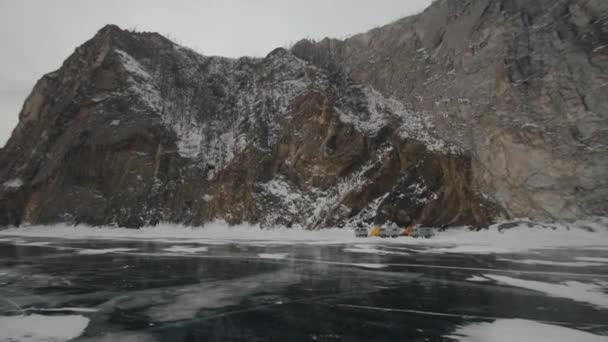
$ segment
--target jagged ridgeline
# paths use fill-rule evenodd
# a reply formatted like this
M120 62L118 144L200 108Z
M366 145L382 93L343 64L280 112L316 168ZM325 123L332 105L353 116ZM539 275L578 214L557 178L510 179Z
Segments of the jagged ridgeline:
M325 39L317 43L304 40L294 46L294 54L338 75L344 74L357 82L370 85L387 97L399 99L434 124L436 135L462 148L472 160L472 176L474 187L500 206L506 215L546 220L568 220L608 214L608 0L437 0L422 13L344 40Z
M73 53L58 71L45 75L36 85L24 105L19 122L5 148L0 151L0 225L39 224L62 222L134 227L165 222L199 225L219 218L233 224L244 222L310 228L381 224L484 225L500 215L539 218L574 218L608 213L607 192L606 121L608 101L601 91L608 64L606 5L601 1L443 1L436 1L426 12L346 40L302 41L289 50L277 49L264 58L233 59L203 56L154 33L134 33L108 25Z
M246 222L315 228L348 224L393 221L403 225L418 221L430 224L486 223L490 213L471 189L470 160L455 147L431 135L431 127L424 117L408 110L399 102L387 99L369 87L349 82L331 83L325 71L280 48L261 59L249 58L233 59L201 56L156 34L127 32L109 25L81 47L58 70L41 79L26 102L19 123L2 156L2 224L69 222L119 225L133 227L164 221L197 224L220 218L232 223Z

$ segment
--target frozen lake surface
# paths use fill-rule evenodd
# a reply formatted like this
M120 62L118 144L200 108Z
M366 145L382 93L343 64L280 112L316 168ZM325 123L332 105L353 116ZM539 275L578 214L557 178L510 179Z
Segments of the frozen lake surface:
M521 249L503 248L497 253L488 253L488 243L466 244L468 250L452 250L441 234L434 240L403 242L406 238L384 240L376 239L265 239L255 240L172 238L157 235L138 241L127 236L60 236L31 232L3 231L0 237L0 341L217 341L574 341L608 341L608 248L606 240L586 245Z

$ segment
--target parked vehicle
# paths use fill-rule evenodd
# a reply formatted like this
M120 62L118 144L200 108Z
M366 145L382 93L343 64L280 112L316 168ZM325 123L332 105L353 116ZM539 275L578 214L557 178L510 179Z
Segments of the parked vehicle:
M435 233L433 229L428 227L421 227L420 225L416 225L412 230L411 236L414 238L429 238L434 237Z
M358 227L354 229L355 233L355 236L359 238L364 237L368 237L368 232L366 228L362 227Z
M401 232L399 228L399 227L392 225L394 226L383 227L380 229L380 233L379 236L383 238L389 238L387 237L395 238L399 236Z

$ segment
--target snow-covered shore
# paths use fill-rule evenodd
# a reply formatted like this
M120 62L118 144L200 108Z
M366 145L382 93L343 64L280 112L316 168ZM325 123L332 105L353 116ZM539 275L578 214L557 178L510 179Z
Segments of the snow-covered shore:
M415 239L403 237L392 239L370 238L355 238L352 229L328 229L313 231L283 228L263 229L255 225L246 225L230 226L222 222L215 222L202 227L191 227L169 224L163 224L152 227L145 227L137 230L111 227L70 226L66 225L30 226L0 230L0 237L21 237L79 239L142 240L212 244L234 243L275 245L290 244L316 244L320 245L343 244L381 244L418 246L425 247L428 252L439 253L487 254L492 253L514 253L540 249L571 248L584 248L588 250L608 250L608 217L568 224L545 224L526 221L514 221L509 224L500 223L483 230L475 231L467 227L454 228L439 232L433 239Z

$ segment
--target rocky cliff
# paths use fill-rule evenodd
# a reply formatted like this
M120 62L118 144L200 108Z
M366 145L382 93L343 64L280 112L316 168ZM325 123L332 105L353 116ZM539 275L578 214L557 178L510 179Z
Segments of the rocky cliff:
M370 87L345 80L336 83L326 71L279 48L264 58L232 59L202 56L153 33L133 33L108 25L71 55L59 70L41 78L24 104L16 129L0 156L0 225L64 222L137 227L163 221L197 225L220 218L230 223L244 222L313 228L391 222L404 225L416 222L435 225L484 224L495 214L494 208L471 187L471 164L468 155L434 135L432 126L424 116L409 110L400 102L386 98Z
M231 59L203 56L154 33L134 33L108 25L71 55L60 69L41 78L26 101L19 122L5 148L0 151L0 226L62 222L137 227L162 221L198 225L213 220L315 228L378 224L483 225L500 215L558 219L607 214L606 98L602 97L608 64L606 6L600 1L441 0L423 13L345 40L301 41L290 50L277 49L264 58Z
M347 77L357 82L370 85L385 96L403 101L410 110L424 114L442 138L460 147L472 160L472 177L474 187L500 205L509 216L543 219L574 219L587 216L608 214L608 17L608 2L604 0L438 0L422 13L344 40L301 41L292 48L294 54L330 72L336 78Z

